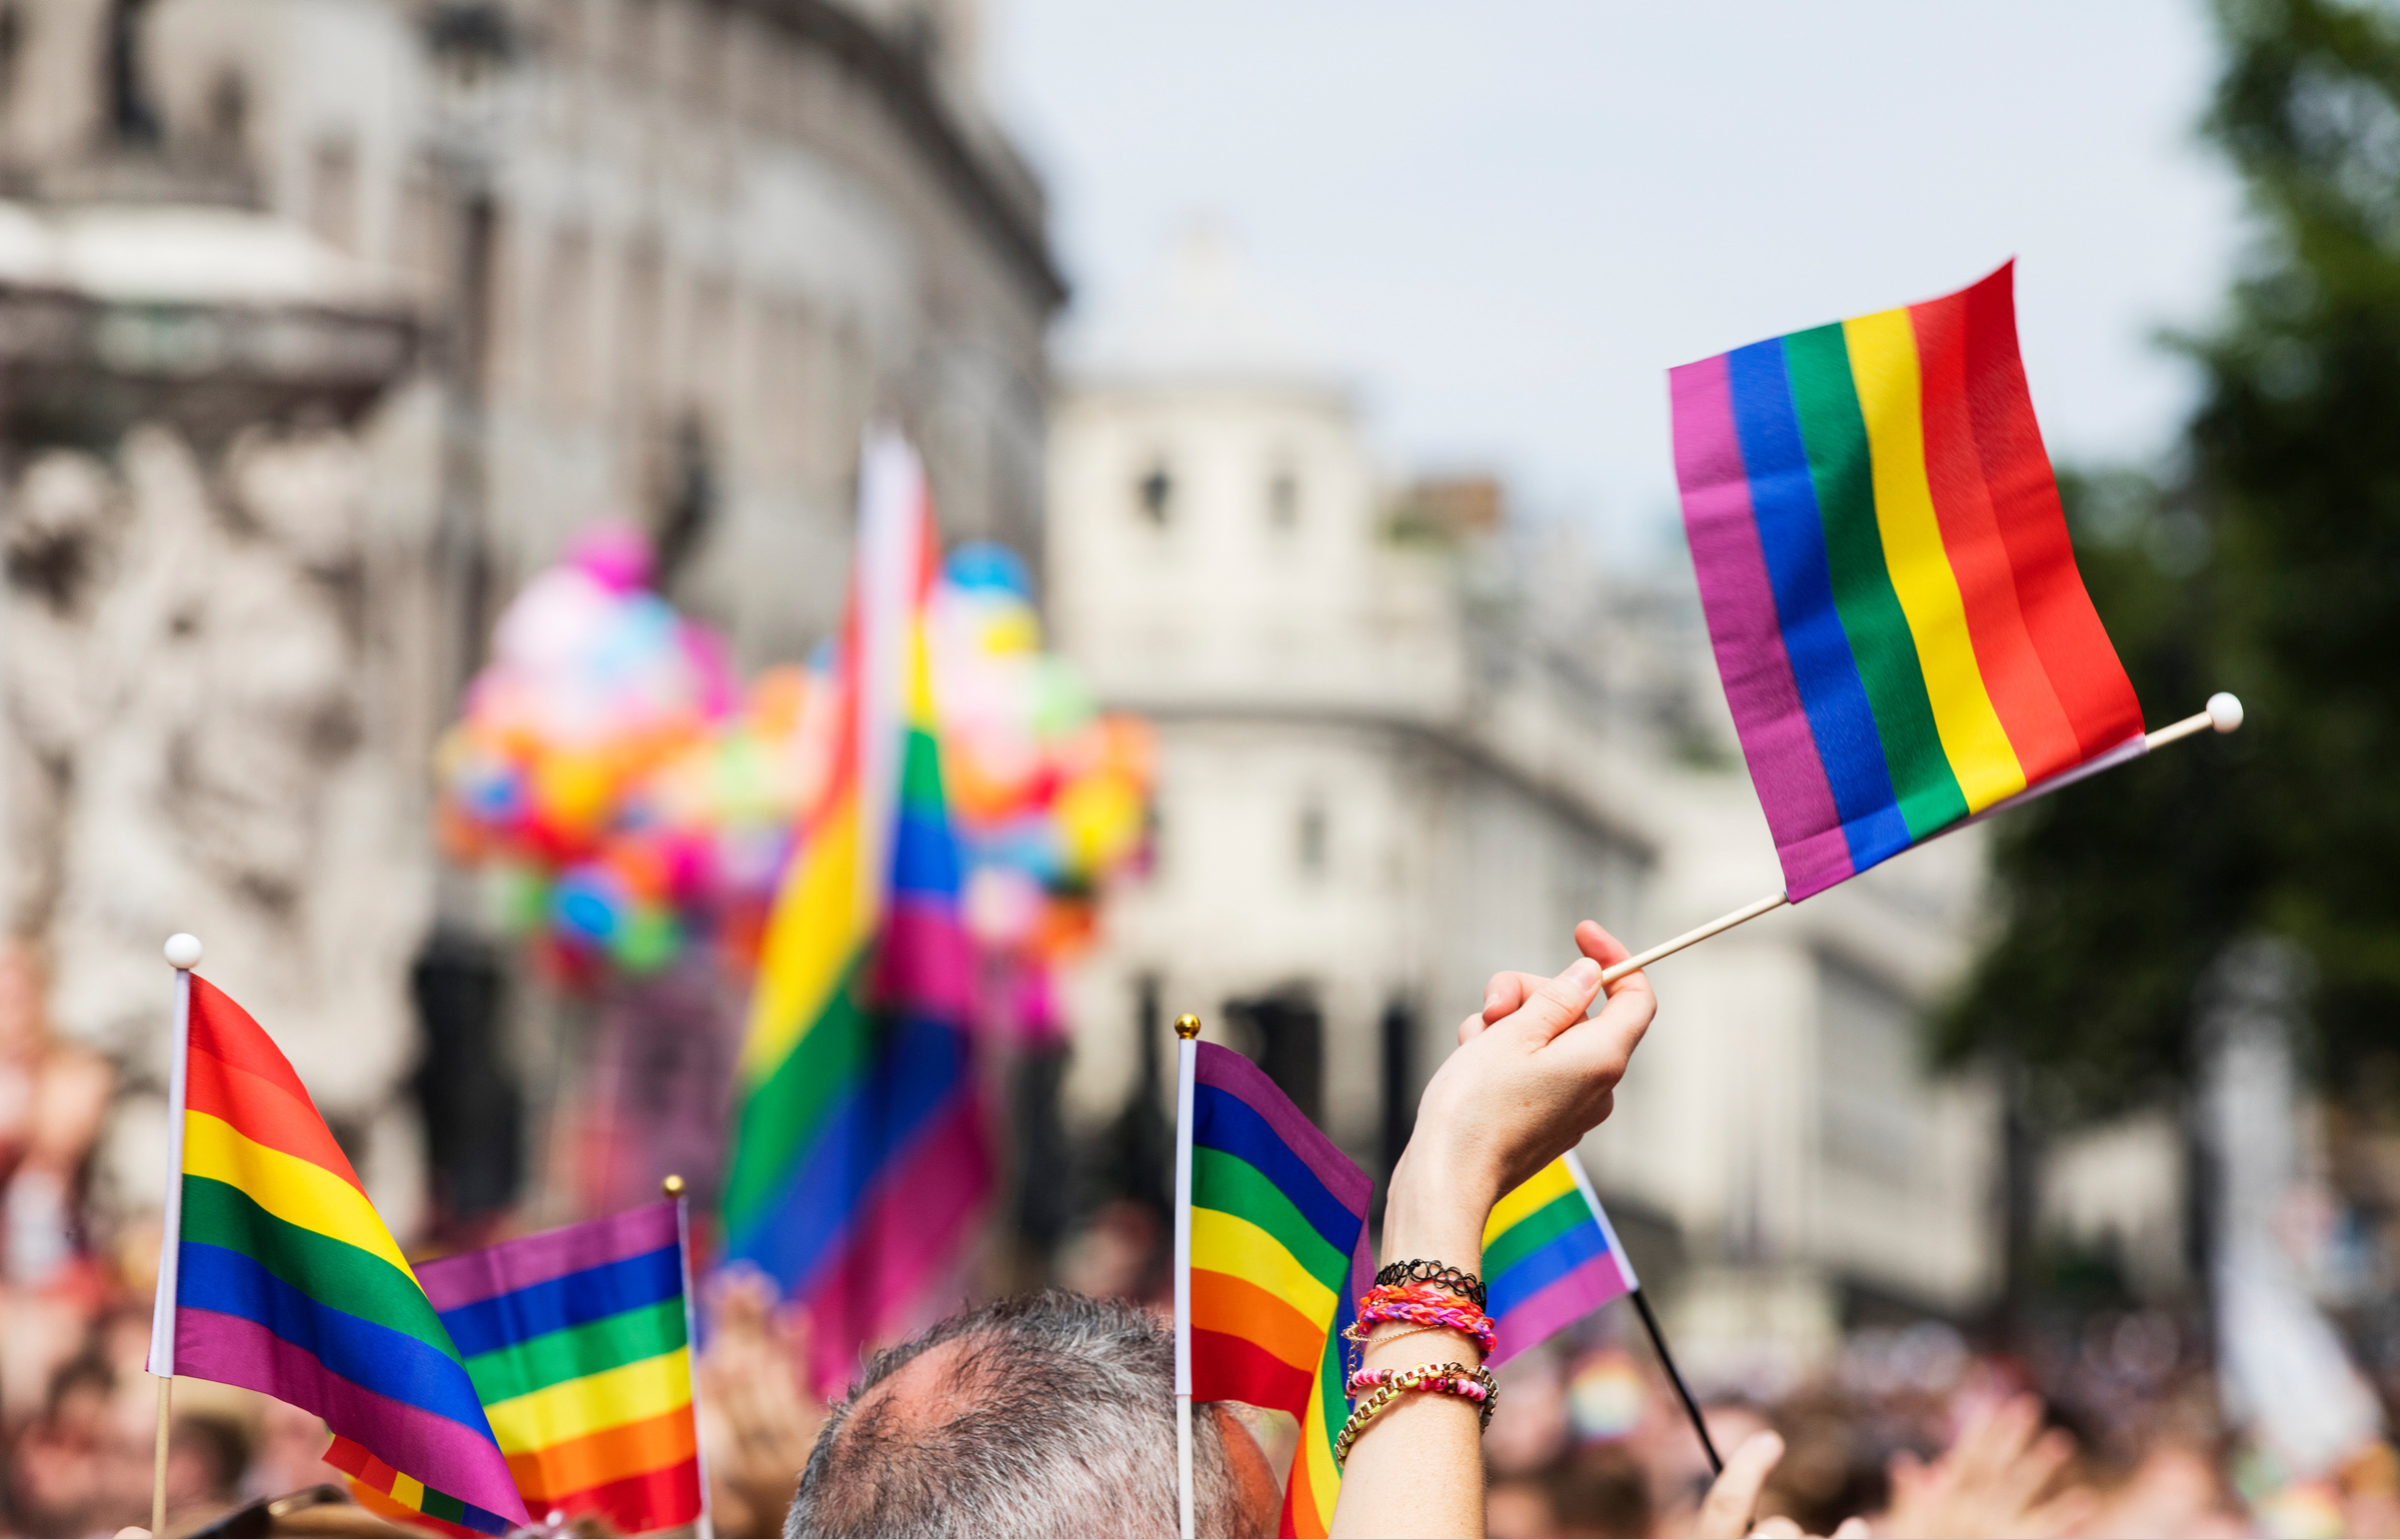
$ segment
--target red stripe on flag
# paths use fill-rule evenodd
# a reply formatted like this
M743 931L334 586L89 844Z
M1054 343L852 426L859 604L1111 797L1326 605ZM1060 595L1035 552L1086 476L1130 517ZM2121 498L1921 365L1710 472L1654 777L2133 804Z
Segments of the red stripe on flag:
M218 1056L195 1042L188 1058L186 1108L219 1118L253 1141L324 1168L364 1191L349 1161L312 1103L294 1097L278 1082Z
M697 1518L702 1510L698 1462L696 1456L669 1467L632 1476L550 1500L549 1507L573 1516L604 1515L619 1532L633 1534L685 1524Z
M2010 263L1966 290L1966 379L1970 420L2001 537L2008 548L2021 610L2051 686L2075 731L2083 760L2097 757L2142 731L2140 706L2078 575L2052 470L2041 440L2018 350Z
M1994 512L1969 413L1966 340L1967 304L1964 294L1954 294L1909 308L1920 359L1923 438L1928 480L1945 553L1958 584L1976 665L2029 784L2076 765L2083 758L2074 729L2045 672L2020 609L2015 576Z
M1304 1417L1315 1371L1295 1368L1248 1339L1195 1326L1190 1335L1195 1401L1235 1400Z

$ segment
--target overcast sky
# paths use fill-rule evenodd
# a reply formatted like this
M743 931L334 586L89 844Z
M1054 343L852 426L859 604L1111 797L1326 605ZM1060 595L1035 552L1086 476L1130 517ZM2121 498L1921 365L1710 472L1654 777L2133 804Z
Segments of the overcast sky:
M2209 319L2240 243L2238 190L2195 139L2214 60L2201 0L2025 0L1983 5L1680 0L1665 4L1508 0L986 0L984 60L999 111L1052 189L1056 246L1077 292L1068 330L1141 295L1179 231L1205 215L1231 232L1261 295L1358 386L1375 442L1397 469L1490 468L1507 475L1529 508L1632 529L1672 509L1663 370L1768 335L1942 294L2017 256L2020 322L2037 407L2055 456L2086 461L2153 457L2169 445L2192 384L2153 336Z

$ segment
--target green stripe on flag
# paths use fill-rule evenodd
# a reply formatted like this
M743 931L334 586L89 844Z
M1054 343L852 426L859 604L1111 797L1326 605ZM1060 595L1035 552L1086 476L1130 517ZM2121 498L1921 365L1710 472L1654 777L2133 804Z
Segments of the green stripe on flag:
M873 1045L877 1021L859 1002L872 952L861 953L831 1001L782 1062L742 1101L722 1208L728 1230L736 1233L780 1192L798 1158L815 1137L831 1105L862 1076Z
M1940 742L1914 638L1888 574L1874 499L1870 450L1840 323L1787 335L1783 343L1794 404L1816 493L1837 614L1866 692L1902 815L1913 841L1966 816L1967 805Z
M186 1174L182 1179L181 1240L217 1246L251 1257L270 1274L325 1307L410 1335L447 1357L458 1358L453 1342L415 1280L381 1257L342 1240L293 1224L267 1211L240 1189L212 1178Z
M1482 1277L1495 1279L1532 1252L1580 1224L1597 1225L1580 1191L1571 1189L1539 1207L1494 1238L1482 1253Z
M1332 1248L1272 1181L1249 1164L1226 1151L1196 1145L1193 1151L1193 1206L1231 1214L1256 1226L1281 1244L1301 1267L1339 1297L1347 1284L1348 1259Z
M679 1296L517 1343L466 1360L480 1401L487 1405L674 1351L687 1343L684 1300Z

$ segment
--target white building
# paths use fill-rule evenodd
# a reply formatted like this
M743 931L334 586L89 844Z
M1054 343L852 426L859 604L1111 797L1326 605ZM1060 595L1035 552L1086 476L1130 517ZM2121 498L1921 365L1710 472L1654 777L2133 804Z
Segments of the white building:
M1156 869L1114 904L1102 948L1074 981L1070 1119L1089 1132L1144 1092L1141 1032L1186 1008L1262 1061L1360 1162L1376 1169L1405 1130L1418 1090L1495 968L1563 966L1574 921L1593 916L1637 948L1779 888L1774 852L1731 736L1688 589L1645 588L1513 546L1472 483L1396 492L1372 464L1342 385L1245 297L1222 245L1200 236L1179 252L1156 308L1096 343L1056 407L1052 441L1048 600L1059 639L1107 704L1148 714L1161 730L1160 832ZM1695 1361L1755 1363L1758 1351L1812 1354L1842 1321L1884 1310L1971 1311L1997 1284L1995 1104L1978 1084L1930 1084L1917 1067L1914 1019L1960 969L1981 880L1978 838L1946 839L1657 967L1661 1015L1586 1156L1641 1261L1666 1284Z

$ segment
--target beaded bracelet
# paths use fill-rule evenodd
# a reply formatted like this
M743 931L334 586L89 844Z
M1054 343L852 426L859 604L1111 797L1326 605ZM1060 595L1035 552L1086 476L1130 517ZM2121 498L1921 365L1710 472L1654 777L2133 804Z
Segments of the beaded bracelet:
M1373 1282L1379 1286L1425 1285L1440 1289L1470 1302L1479 1310L1487 1308L1485 1285L1476 1274L1436 1261L1413 1259L1387 1264L1377 1271Z
M1335 1437L1332 1450L1337 1469L1345 1466L1348 1453L1366 1426L1403 1395L1411 1391L1451 1394L1480 1401L1485 1423L1496 1400L1496 1387L1490 1386L1487 1371L1467 1371L1463 1365L1456 1363L1428 1364L1386 1375L1374 1370L1380 1382L1355 1407Z
M1447 1327L1473 1337L1487 1357L1496 1349L1496 1332L1490 1317L1442 1291L1423 1285L1377 1285L1359 1300L1355 1324L1343 1334L1354 1342L1365 1343L1367 1330L1380 1321L1402 1321L1417 1325Z
M1498 1388L1489 1369L1480 1365L1470 1370L1453 1361L1437 1367L1451 1372L1452 1382L1444 1384L1426 1383L1415 1388L1454 1394L1479 1403L1479 1424L1487 1429L1497 1402ZM1350 1372L1345 1381L1345 1393L1353 1399L1368 1391L1397 1382L1411 1371L1371 1368L1361 1368Z

